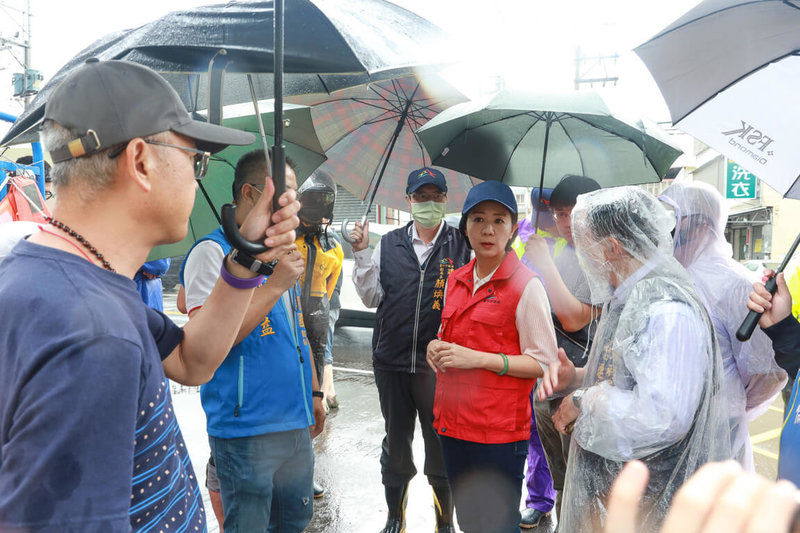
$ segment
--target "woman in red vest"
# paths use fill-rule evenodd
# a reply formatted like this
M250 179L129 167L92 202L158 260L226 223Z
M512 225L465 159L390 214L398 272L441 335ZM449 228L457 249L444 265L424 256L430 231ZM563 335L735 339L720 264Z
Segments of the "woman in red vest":
M437 374L434 414L434 426L439 435L447 471L454 497L459 525L464 532L518 532L520 519L518 507L530 432L531 409L530 394L537 378L543 377L542 395L550 395L558 382L567 383L572 369L564 354L558 352L547 296L541 283L533 272L520 263L515 253L509 253L517 228L517 205L513 192L506 184L487 180L471 189L464 204L460 226L475 254L475 258L449 275L439 337L428 345L427 360Z

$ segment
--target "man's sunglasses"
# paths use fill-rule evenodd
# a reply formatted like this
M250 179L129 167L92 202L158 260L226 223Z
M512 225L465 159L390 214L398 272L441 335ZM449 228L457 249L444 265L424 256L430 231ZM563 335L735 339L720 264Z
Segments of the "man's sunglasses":
M207 171L211 155L209 152L187 147L145 139L144 140L145 143L153 145L175 148L195 154L193 158L194 164L194 174L196 179L200 179L204 177ZM110 150L108 154L109 158L114 158L120 155L127 147L128 143L126 143Z

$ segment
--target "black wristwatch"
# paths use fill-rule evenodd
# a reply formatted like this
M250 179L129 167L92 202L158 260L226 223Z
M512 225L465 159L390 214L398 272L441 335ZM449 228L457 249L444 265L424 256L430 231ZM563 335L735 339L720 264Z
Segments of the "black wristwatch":
M312 391L312 397L314 398L318 398L323 399L324 397L324 395L322 391Z
M265 263L237 249L232 248L229 257L231 261L247 268L252 272L265 276L269 276L273 273L277 260Z

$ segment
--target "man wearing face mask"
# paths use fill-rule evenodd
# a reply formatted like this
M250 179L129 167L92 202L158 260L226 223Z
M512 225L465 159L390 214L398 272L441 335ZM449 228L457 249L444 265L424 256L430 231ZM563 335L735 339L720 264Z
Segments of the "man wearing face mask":
M357 226L350 234L355 261L353 278L358 294L367 307L377 307L373 341L373 366L386 432L382 445L381 464L382 477L388 509L388 519L382 533L398 533L405 530L405 507L409 482L416 473L412 452L415 417L419 417L425 445L425 473L434 491L437 532L452 532L453 503L437 435L432 425L435 375L426 362L427 344L435 338L441 320L445 283L450 272L466 264L470 258L470 251L460 231L443 222L447 189L444 174L433 168L425 167L411 172L407 179L406 200L414 220L405 226L386 234L370 254L368 224Z

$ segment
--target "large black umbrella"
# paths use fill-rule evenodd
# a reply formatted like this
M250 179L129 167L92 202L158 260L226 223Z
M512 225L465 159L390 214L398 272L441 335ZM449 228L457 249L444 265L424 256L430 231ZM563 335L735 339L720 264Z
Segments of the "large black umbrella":
M109 35L92 44L69 61L44 87L0 142L0 146L36 140L35 128L43 116L44 104L55 86L89 57L130 60L147 66L162 74L178 91L190 111L208 109L210 122L221 122L221 105L251 101L249 73L257 99L273 98L274 40L274 2L243 0L174 12L138 28ZM348 87L407 74L420 66L440 64L452 59L445 55L445 37L441 29L410 11L384 0L291 0L285 7L285 40L283 52L284 94L327 93Z
M272 175L276 185L276 199L283 189L283 165L281 108L283 94L328 92L356 85L403 75L423 66L441 63L446 59L435 54L444 49L444 32L426 20L385 0L292 0L285 10L283 0L264 2L244 0L174 12L139 28L109 36L93 44L62 68L38 95L1 141L0 145L30 141L43 115L45 102L55 86L88 57L97 57L102 60L123 59L143 64L161 73L178 90L191 112L206 108L209 122L221 123L223 105L252 100L259 118L258 99L275 97L275 143ZM228 239L238 248L255 255L264 248L241 240L235 228L233 206L225 206L221 212ZM258 74L269 74L265 79L259 79Z

